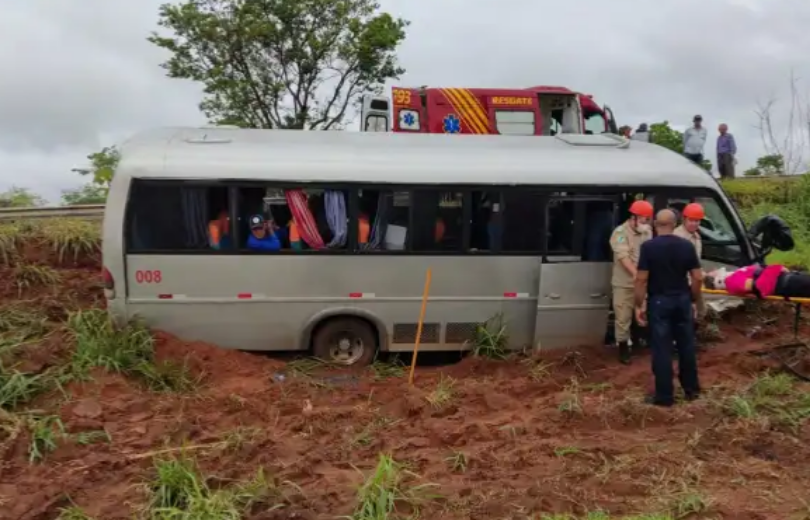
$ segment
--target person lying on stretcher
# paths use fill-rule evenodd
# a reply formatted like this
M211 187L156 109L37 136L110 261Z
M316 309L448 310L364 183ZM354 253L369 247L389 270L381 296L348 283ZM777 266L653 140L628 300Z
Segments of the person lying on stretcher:
M708 273L704 278L704 285L707 289L722 290L733 296L746 296L753 295L761 299L770 296L775 296L787 298L810 298L810 274L803 272L792 271L781 265L751 265L728 273L724 267Z

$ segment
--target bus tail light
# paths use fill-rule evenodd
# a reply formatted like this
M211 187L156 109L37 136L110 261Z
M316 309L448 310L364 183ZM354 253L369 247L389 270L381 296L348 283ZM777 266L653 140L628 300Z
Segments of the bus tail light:
M102 271L102 281L106 299L113 299L115 296L115 282L113 277L110 271L105 267L104 267Z

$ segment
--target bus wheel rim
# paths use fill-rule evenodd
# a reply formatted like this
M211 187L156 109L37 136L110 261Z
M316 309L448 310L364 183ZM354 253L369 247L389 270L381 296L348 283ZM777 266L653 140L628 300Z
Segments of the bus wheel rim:
M330 356L333 362L341 364L350 365L357 362L362 357L365 347L361 338L352 336L347 334L338 334L335 338L330 349Z

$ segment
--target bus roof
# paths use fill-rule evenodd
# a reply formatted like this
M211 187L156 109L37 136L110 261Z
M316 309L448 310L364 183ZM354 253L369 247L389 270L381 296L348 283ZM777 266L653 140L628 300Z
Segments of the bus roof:
M194 180L217 179L241 179L323 183L345 182L407 184L505 185L603 185L717 187L710 175L687 159L662 147L638 141L625 141L616 136L596 135L529 136L410 134L378 132L316 131L211 128L161 128L138 133L121 146L122 158L115 177Z

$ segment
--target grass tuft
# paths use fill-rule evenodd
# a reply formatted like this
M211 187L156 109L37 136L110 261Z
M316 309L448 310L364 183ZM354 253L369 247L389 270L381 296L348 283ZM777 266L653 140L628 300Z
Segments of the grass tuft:
M350 520L385 520L406 514L413 518L418 517L419 510L426 502L439 497L429 493L430 489L435 488L435 484L410 485L410 482L419 479L418 475L405 469L403 465L387 455L380 455L378 463L376 467L359 489L357 498L358 503L353 514L346 518Z
M18 295L21 296L26 291L34 288L54 286L59 282L60 278L58 273L52 268L48 266L23 263L19 263L12 271L12 276L15 284L18 290Z
M485 322L477 326L472 344L472 352L474 356L502 360L508 356L508 341L507 328L502 314L497 314Z
M152 335L144 325L135 321L122 328L117 328L104 310L96 309L73 313L68 320L68 327L74 337L76 346L71 363L71 370L74 375L84 378L92 368L99 368L139 378L151 389L157 391L175 391L182 392L195 389L201 379L193 377L186 363L156 362L154 358L154 343Z
M31 419L29 426L31 435L31 439L28 452L29 454L29 463L41 462L47 454L55 450L58 445L58 441L66 438L64 426L60 419L56 416L45 416Z
M0 362L0 408L10 410L28 402L34 397L43 391L48 387L48 380L44 374L29 374L6 368Z
M2 224L0 227L0 262L9 265L16 261L19 252L19 248L24 239L24 229L18 224Z
M67 219L59 221L50 222L38 231L44 241L57 256L60 264L70 257L74 262L81 257L96 254L99 250L101 241L100 230L97 224L88 221Z
M436 387L425 399L435 408L441 408L448 404L454 398L454 387L456 382L452 377L442 375Z
M758 378L750 385L740 393L727 397L722 403L722 407L728 414L738 418L745 419L763 418L778 426L784 426L795 432L810 416L810 394L796 388L796 380L788 374L781 373L777 374L767 374Z
M147 516L153 520L241 520L254 505L262 504L265 511L270 511L281 508L281 504L272 502L280 498L280 491L267 479L261 469L251 481L237 483L231 486L217 489L213 488L202 474L194 460L186 456L155 461L154 479L148 485L150 498L147 507Z

